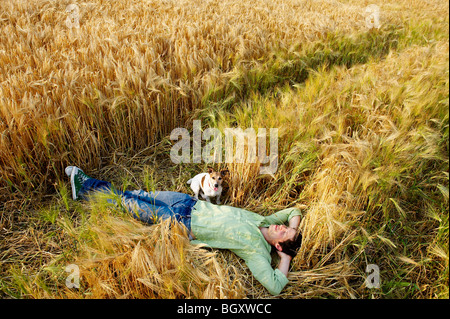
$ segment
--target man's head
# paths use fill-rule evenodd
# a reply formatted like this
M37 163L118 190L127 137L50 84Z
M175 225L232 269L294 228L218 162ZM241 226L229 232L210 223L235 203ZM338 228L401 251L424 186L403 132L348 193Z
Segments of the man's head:
M270 225L268 228L268 242L278 250L291 256L292 258L295 257L301 245L302 241L302 236L296 229L288 227L284 225Z

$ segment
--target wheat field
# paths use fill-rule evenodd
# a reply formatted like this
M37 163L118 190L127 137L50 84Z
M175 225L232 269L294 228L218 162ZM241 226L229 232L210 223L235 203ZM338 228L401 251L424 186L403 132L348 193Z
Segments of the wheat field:
M254 279L241 259L229 252L190 245L182 229L168 223L150 227L138 222L125 213L107 205L103 197L90 203L73 201L63 167L77 164L93 177L109 180L124 189L169 190L191 193L185 181L206 168L207 163L172 163L169 154L173 143L168 137L177 126L192 130L192 121L200 118L203 128L278 128L278 169L274 175L258 175L259 163L217 163L230 171L224 203L266 215L287 207L298 207L304 212L300 226L304 240L298 256L291 263L289 283L278 298L448 298L448 220L449 4L439 0L416 1L258 0L120 0L114 1L0 0L0 297L5 298L267 298L272 296ZM80 267L80 289L67 288L65 267L71 263ZM367 265L377 265L380 270L380 288L367 288ZM368 17L367 8L375 3L379 9L379 27ZM79 25L75 25L68 8L76 4Z

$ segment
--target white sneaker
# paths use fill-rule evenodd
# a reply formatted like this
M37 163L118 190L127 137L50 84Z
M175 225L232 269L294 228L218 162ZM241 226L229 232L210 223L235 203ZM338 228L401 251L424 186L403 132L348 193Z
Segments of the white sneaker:
M90 177L84 173L81 169L75 166L69 166L65 168L65 172L67 176L69 176L72 189L72 194L73 200L77 200L78 198L78 194L82 187L85 181L89 179Z

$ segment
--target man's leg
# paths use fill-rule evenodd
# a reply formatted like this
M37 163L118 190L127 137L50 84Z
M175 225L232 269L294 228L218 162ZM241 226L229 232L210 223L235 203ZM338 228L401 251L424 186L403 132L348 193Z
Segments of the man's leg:
M72 191L72 196L74 200L81 199L85 199L87 194L92 191L107 191L111 190L111 184L107 182L91 178L91 177L86 174L79 168L75 166L68 166L65 170L66 175L68 175L70 180Z
M122 195L122 202L127 209L132 212L134 217L148 223L154 223L160 219L164 220L170 218L182 223L190 230L190 213L197 200L188 194L170 191L166 191L146 192L142 190L136 190L134 191L125 191Z
M95 179L90 177L77 167L73 166L69 166L65 170L71 181L72 191L74 200L79 198L84 199L88 199L88 194L97 191L114 194L119 196L122 205L138 219L149 224L153 224L160 219L164 220L170 218L174 219L184 224L190 231L190 215L191 209L196 202L195 198L189 195L181 193L168 191L146 192L142 190L130 191L122 192L114 189L109 182ZM110 202L116 205L118 204L116 200L112 198Z
M132 196L144 201L148 202L148 203L160 206L175 206L178 204L187 204L192 202L195 198L187 194L176 192L170 191L166 191L146 192L142 190L136 190L132 191L125 191L124 194L128 196Z

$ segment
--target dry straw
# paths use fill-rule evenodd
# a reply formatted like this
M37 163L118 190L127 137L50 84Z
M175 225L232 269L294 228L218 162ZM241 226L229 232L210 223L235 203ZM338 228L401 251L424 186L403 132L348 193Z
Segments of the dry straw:
M191 127L191 116L204 107L205 97L217 88L236 85L230 101L239 94L239 77L246 77L245 70L269 59L274 49L294 52L315 42L326 41L329 33L346 34L350 40L366 30L364 6L360 1L220 1L133 0L80 2L80 29L66 26L68 1L0 1L0 149L1 251L2 291L20 297L103 298L211 298L270 297L236 256L191 245L180 227L166 223L149 228L104 205L81 207L69 202L61 182L66 164L78 164L86 170L108 173L99 178L115 177L118 164L139 187L134 171L150 170L152 185L189 192L182 184L191 171L174 173L173 164L161 165L168 145L158 144L158 152L142 157L175 127ZM219 128L232 126L279 127L279 169L273 177L258 177L259 164L230 164L228 203L264 214L290 206L306 209L300 226L305 242L292 264L290 280L281 297L297 298L324 297L346 298L376 296L364 286L365 266L374 261L385 271L383 280L389 297L448 297L448 214L442 212L441 202L448 203L448 144L443 140L448 129L448 35L439 36L439 26L448 25L448 4L441 1L404 1L378 1L384 23L397 25L403 31L400 45L379 59L368 59L364 65L323 67L311 71L305 82L267 97L251 91L250 98L216 114L213 108L206 110ZM83 286L79 292L62 286L60 267L66 261L80 265ZM61 202L53 209L27 213L21 210L31 199L38 208L44 197L53 192L56 184Z
M77 291L65 289L65 297L74 298L204 298L237 298L245 296L235 267L231 265L225 268L218 257L216 252L205 250L190 244L185 232L179 225L165 222L152 227L144 226L128 217L120 216L104 216L94 224L89 224L87 231L96 239L92 242L83 243L75 263L81 267L80 276L84 289Z

